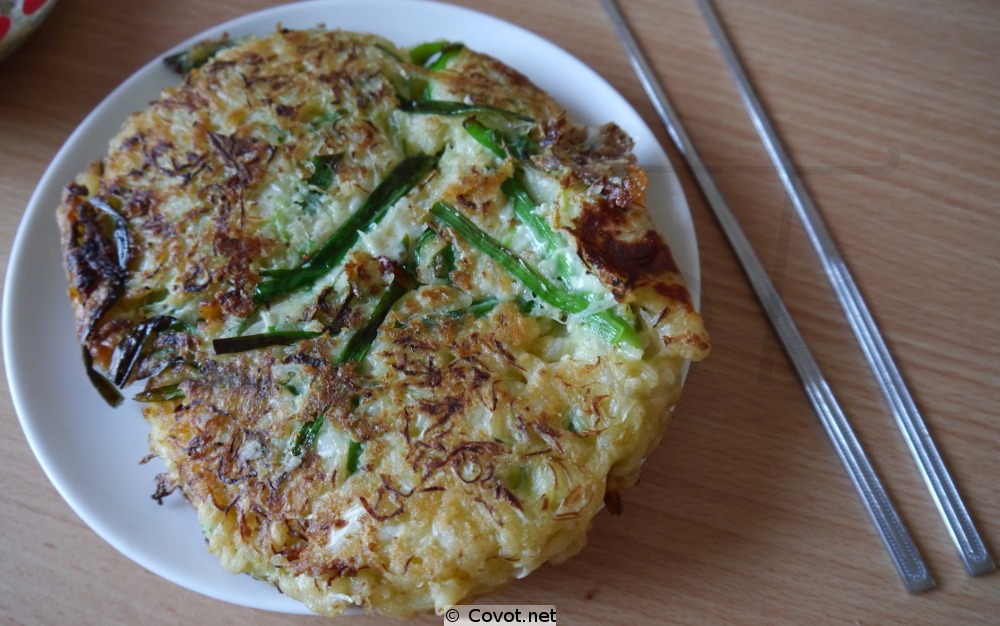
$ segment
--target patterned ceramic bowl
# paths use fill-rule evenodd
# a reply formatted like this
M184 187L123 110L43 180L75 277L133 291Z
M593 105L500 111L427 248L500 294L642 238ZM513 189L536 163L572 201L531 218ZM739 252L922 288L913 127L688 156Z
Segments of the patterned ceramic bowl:
M43 20L56 3L56 0L0 0L0 60L2 60L27 38Z

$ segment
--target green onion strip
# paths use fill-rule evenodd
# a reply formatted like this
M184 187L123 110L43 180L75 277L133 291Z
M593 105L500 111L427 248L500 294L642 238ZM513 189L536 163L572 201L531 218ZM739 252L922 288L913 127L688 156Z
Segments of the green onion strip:
M262 333L251 335L228 337L213 340L213 349L216 355L229 354L253 350L280 345L289 345L304 340L319 337L321 332L298 330L287 330Z
M440 155L418 155L407 158L394 168L389 174L372 192L359 209L346 220L309 259L298 268L267 270L262 273L266 279L257 284L254 296L256 303L265 303L311 285L339 264L359 239L359 232L379 222L393 205L403 197L427 175L437 164Z
M457 234L500 265L523 284L540 299L554 307L571 314L580 314L589 307L588 299L560 288L517 255L501 244L452 207L439 201L430 208L431 214L441 222L451 227ZM614 345L623 342L634 347L642 347L638 336L628 321L609 311L601 311L589 315L584 319L587 326Z

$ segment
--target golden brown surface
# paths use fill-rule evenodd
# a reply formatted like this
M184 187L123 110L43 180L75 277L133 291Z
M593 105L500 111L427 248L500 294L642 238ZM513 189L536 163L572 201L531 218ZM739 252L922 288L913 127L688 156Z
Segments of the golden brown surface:
M499 603L555 604L570 623L803 623L990 623L1000 611L1000 577L967 578L809 247L759 144L692 2L625 0L623 5L700 148L845 405L940 585L919 598L906 595L724 240L697 194L691 196L705 275L703 303L714 345L713 358L694 368L667 438L645 468L643 482L626 497L624 517L598 516L587 549L569 565L547 567L495 599ZM832 2L808 6L781 0L718 3L747 64L847 257L995 555L1000 543L1000 500L996 398L1000 395L1000 295L993 287L1000 268L1000 235L995 227L1000 158L1000 81L995 70L1000 48L1000 9L987 0L918 7L903 2ZM266 5L248 0L158 3L139 10L120 0L94 5L63 0L37 34L0 67L0 236L7 251L34 185L67 135L107 93L150 58L204 28ZM8 399L2 406L3 493L0 616L14 623L325 623L321 618L278 616L222 604L162 581L119 554L80 522L46 480L25 442ZM667 142L596 2L461 1L533 30L572 52L613 82Z
M710 342L670 252L646 213L646 174L629 152L634 141L611 122L590 133L519 72L465 46L440 70L403 62L411 53L378 36L335 30L286 30L234 42L131 116L110 143L110 153L68 184L57 215L78 335L95 364L120 388L142 380L151 451L166 465L155 481L157 502L177 491L194 507L209 550L232 572L264 580L317 613L334 616L353 605L378 614L404 616L438 612L497 590L548 562L561 562L583 549L586 531L605 501L618 513L624 491L638 483L640 466L659 440L679 397L685 360L706 357ZM507 243L543 282L541 263L558 254L575 294L582 288L607 317L568 316L535 288L529 288L429 214L437 203ZM355 242L312 283L258 301L279 279L258 281L262 270L318 262L343 228L407 168L419 172L373 225ZM465 130L472 116L407 113L409 99L432 92L434 100L499 107L532 117L509 126L538 146L531 156L496 155ZM515 217L506 184L521 185L547 229L572 222L574 229L551 231L552 249L542 253ZM272 327L316 330L308 340L229 353L219 343ZM631 333L614 342L591 329L593 319L619 319ZM390 304L372 327L367 320L388 295ZM469 304L492 299L491 311L472 313ZM491 112L480 117L501 128L509 123ZM360 336L365 354L344 357ZM166 387L181 397L154 397ZM319 182L321 166L334 181ZM446 245L453 262L439 261Z

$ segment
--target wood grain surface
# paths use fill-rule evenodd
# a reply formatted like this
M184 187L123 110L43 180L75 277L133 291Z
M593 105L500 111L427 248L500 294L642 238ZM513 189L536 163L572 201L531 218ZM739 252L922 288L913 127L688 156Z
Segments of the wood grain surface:
M725 240L672 147L668 151L682 176L695 219L703 270L703 307L713 336L714 353L693 369L670 431L647 463L640 485L626 494L624 516L598 515L586 550L566 564L544 567L490 601L499 604L555 604L562 624L1000 624L1000 575L968 577L816 259L742 107L735 88L692 0L621 0L622 7L706 160L825 371L939 584L920 596L907 595ZM919 1L885 0L717 0L718 10L861 286L990 549L1000 556L1000 95L1000 4L992 0ZM151 2L62 0L38 32L0 67L0 242L4 277L13 238L31 193L58 148L89 111L130 74L171 46L215 24L272 4L261 0L179 0ZM0 400L0 622L16 624L321 624L324 618L275 614L227 605L160 579L120 554L82 523L48 482L23 436L8 392ZM670 146L597 0L459 0L456 4L478 9L532 30L580 58L615 85ZM399 623L378 618L350 618L364 624ZM431 616L412 623L439 624L442 618Z

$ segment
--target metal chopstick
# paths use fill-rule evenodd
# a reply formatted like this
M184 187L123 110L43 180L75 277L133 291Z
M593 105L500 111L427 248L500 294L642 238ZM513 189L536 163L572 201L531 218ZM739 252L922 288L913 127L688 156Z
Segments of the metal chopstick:
M601 0L640 80L658 114L679 151L683 155L732 247L800 378L809 398L864 504L906 588L914 594L934 587L933 578L869 461L814 358L740 226L686 132L670 101L633 36L614 0Z
M696 0L727 65L734 77L745 105L783 184L787 194L793 203L823 266L921 473L947 526L968 573L974 576L994 571L996 567L975 526L875 322L821 215L817 210L755 91L709 0Z

